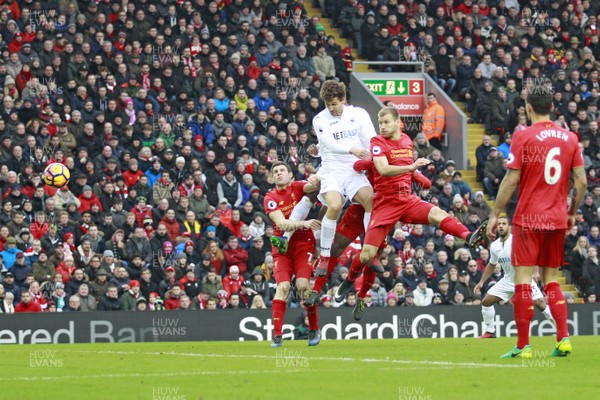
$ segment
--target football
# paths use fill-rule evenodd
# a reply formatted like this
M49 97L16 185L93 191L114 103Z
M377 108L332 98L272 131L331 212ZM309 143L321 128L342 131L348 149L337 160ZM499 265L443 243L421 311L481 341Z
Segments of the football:
M58 163L50 163L44 171L43 178L44 183L48 185L56 188L60 188L64 186L69 182L70 176L70 172L68 168L62 164Z

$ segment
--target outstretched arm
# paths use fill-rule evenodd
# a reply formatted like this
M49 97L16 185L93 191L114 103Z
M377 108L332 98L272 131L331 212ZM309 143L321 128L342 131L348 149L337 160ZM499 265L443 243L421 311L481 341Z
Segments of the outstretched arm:
M389 165L387 158L384 156L379 156L372 159L376 168L380 175L385 176L396 176L401 175L407 173L411 173L411 174L419 168L428 165L431 161L425 158L420 158L416 160L413 164L406 166L399 166Z

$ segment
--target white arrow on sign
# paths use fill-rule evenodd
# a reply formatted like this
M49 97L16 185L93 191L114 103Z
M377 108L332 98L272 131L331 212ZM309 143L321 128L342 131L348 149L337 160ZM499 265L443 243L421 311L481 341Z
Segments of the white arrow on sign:
M405 91L405 87L403 81L400 81L399 83L398 92L400 93L404 93Z

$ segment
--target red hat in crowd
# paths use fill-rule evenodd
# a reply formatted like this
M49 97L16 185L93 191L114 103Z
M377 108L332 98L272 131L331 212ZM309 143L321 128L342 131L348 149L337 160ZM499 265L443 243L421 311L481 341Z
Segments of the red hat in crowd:
M129 284L130 287L140 287L140 282L137 280L131 280Z
M189 240L185 242L185 247L191 246L194 247L195 245L193 241Z
M170 266L166 267L165 271L167 272L172 271L174 272L175 270L173 266Z

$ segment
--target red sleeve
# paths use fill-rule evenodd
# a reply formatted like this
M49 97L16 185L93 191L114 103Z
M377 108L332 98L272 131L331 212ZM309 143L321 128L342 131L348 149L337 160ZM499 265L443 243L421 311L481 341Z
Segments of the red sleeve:
M514 135L514 137L510 147L510 152L507 161L507 169L513 169L522 170L522 150L524 142L523 137L525 136L520 132Z
M413 173L413 181L419 185L424 189L428 189L431 188L432 183L429 179L420 172L418 170Z
M370 171L374 166L374 164L372 160L359 160L354 163L353 167L355 171L359 172L366 171Z
M279 202L274 191L269 191L265 196L263 205L267 215L274 211L279 210L279 206L278 202Z
M385 155L386 147L384 142L383 144L381 137L377 136L376 136L372 138L371 139L371 147L370 149L372 157L386 156Z

